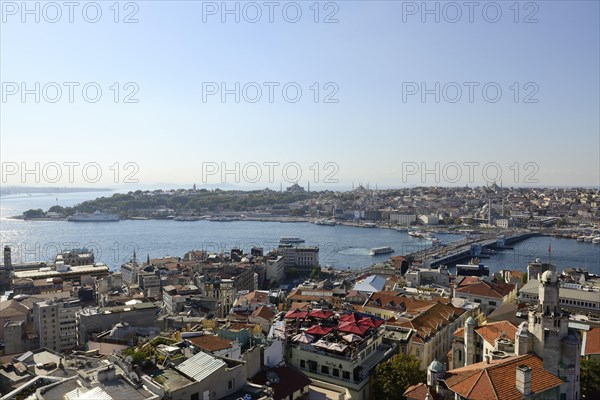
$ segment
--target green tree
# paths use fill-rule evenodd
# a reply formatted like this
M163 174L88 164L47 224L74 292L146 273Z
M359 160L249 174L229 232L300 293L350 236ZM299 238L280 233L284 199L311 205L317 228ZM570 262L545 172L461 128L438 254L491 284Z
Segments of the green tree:
M300 273L298 269L294 267L292 267L287 271L286 276L287 278L292 279L299 277Z
M51 212L64 213L65 209L63 207L56 205L51 207L48 210L48 212Z
M422 382L424 383L426 379L426 375L425 371L420 370L420 361L411 355L401 353L394 356L389 360L376 366L375 381L375 398L382 400L395 400L404 398L403 394L409 386Z
M321 271L321 267L320 266L316 266L312 268L311 274L311 278L314 279L318 279L320 276Z
M592 358L583 358L582 357L580 367L581 391L582 397L589 399L596 399L600 398L600 363Z
M23 214L24 218L28 219L33 218L40 218L45 216L45 214L43 210L41 209L32 209L25 211Z

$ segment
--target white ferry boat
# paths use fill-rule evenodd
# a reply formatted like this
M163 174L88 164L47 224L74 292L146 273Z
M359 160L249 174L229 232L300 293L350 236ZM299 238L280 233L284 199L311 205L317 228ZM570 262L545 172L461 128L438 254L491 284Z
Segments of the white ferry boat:
M383 254L393 253L394 251L391 247L387 246L383 247L380 247L372 248L370 251L369 255L373 256Z
M87 213L80 213L78 212L71 216L67 218L68 221L79 222L112 222L119 221L119 216L116 214L112 214L104 213L99 211L95 211L95 212L91 214Z
M280 243L304 243L305 241L305 240L298 237L281 237L280 239Z

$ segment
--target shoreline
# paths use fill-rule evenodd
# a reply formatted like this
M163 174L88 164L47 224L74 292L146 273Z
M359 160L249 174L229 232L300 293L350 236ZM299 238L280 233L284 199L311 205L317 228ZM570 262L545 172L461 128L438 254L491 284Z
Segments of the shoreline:
M21 215L11 216L4 218L10 220L18 220L32 222L55 222L94 223L128 221L138 221L159 220L178 222L196 222L203 221L227 223L228 222L268 222L291 223L315 223L316 217L250 217L240 218L223 216L224 220L212 220L208 218L201 218L189 220L178 221L173 218L163 217L129 217L120 219L117 221L70 221L66 218L50 218L46 217L38 218L26 218ZM368 229L379 229L396 230L401 233L411 230L416 230L429 233L440 234L450 234L461 235L495 233L500 236L515 231L510 229L500 228L486 228L455 226L450 227L444 226L397 226L384 223L378 223L346 221L336 221L336 225ZM520 230L534 232L541 236L545 236L557 238L577 240L577 237L587 235L583 229L572 229L561 232L542 230L536 230L524 228ZM460 231L468 228L471 232ZM211 216L214 218L221 218L217 216Z

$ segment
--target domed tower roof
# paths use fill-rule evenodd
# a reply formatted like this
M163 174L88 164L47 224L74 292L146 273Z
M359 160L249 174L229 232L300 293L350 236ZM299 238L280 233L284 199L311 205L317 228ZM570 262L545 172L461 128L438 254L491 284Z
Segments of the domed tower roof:
M443 364L438 361L434 359L431 363L428 368L429 371L436 372L442 372L444 371L444 367Z
M465 321L465 326L470 325L475 325L475 326L477 325L477 321L471 316Z
M549 271L546 271L542 274L541 279L542 283L552 283L552 284L556 283L558 279L556 275L553 271L547 270Z

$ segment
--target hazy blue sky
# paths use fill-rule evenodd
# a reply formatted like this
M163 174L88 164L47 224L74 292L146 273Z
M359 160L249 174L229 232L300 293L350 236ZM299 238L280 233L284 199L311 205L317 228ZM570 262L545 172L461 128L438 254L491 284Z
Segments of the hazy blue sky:
M85 21L95 18L95 5L82 1L73 11L73 23L69 23L69 9L58 1L62 16L58 19L55 6L39 2L40 22L21 10L21 2L3 2L0 48L2 92L1 115L1 152L4 184L36 184L34 175L12 174L16 166L33 168L35 161L46 167L38 183L46 184L56 176L52 161L61 165L62 179L57 183L68 186L66 162L97 162L103 174L97 185L114 186L114 163L119 162L119 184L133 168L123 164L135 161L139 185L220 183L221 174L203 175L202 168L240 163L240 185L251 186L259 163L263 177L256 187L273 186L296 174L292 167L283 177L282 165L295 162L302 168L301 184L318 188L329 171L342 187L360 181L378 185L435 184L435 174L421 175L422 168L434 169L439 162L439 184L469 184L467 163L474 162L472 182L484 183L483 164L492 163L485 176L493 178L499 165L506 185L599 185L600 154L599 99L599 1L570 1L500 2L474 2L472 21L465 3L427 2L427 7L440 9L439 24L435 15L423 13L422 2L374 1L301 2L273 2L273 23L269 22L269 7L263 2L227 2L227 7L240 9L238 24L234 15L222 15L222 2L180 1L121 2L116 24L113 1L97 1L102 13L97 24ZM206 94L223 83L232 90L240 82L240 103L235 103L235 95ZM93 81L103 90L99 101L92 104L93 86L85 100L81 87ZM293 104L294 86L284 99L282 86L293 81L303 90L299 101ZM439 81L439 104L432 93L421 99L421 82L432 90ZM35 92L35 82L40 83L38 104L33 93L21 98L22 83ZM86 184L80 165L75 167L75 185ZM248 82L258 82L263 92L260 100L251 104L256 88ZM272 184L268 183L266 162L276 162ZM137 103L124 103L123 96L136 90ZM72 103L65 82L77 82ZM272 103L265 82L277 82ZM63 95L55 104L56 88L49 82L57 82ZM113 82L119 82L120 100L115 102ZM249 22L256 16L257 4L263 15L257 23ZM328 94L335 92L336 103L324 102ZM297 23L287 22L294 19L298 8L303 12ZM503 91L497 102L492 102L497 87ZM131 13L138 23L122 23ZM314 178L315 161L319 163L319 180ZM236 184L234 175L226 175L227 183ZM463 96L455 103L457 85ZM481 89L488 83L487 101ZM315 104L315 81L320 89ZM323 23L328 15L337 22ZM471 103L468 84L474 89ZM315 24L315 8L320 11Z

